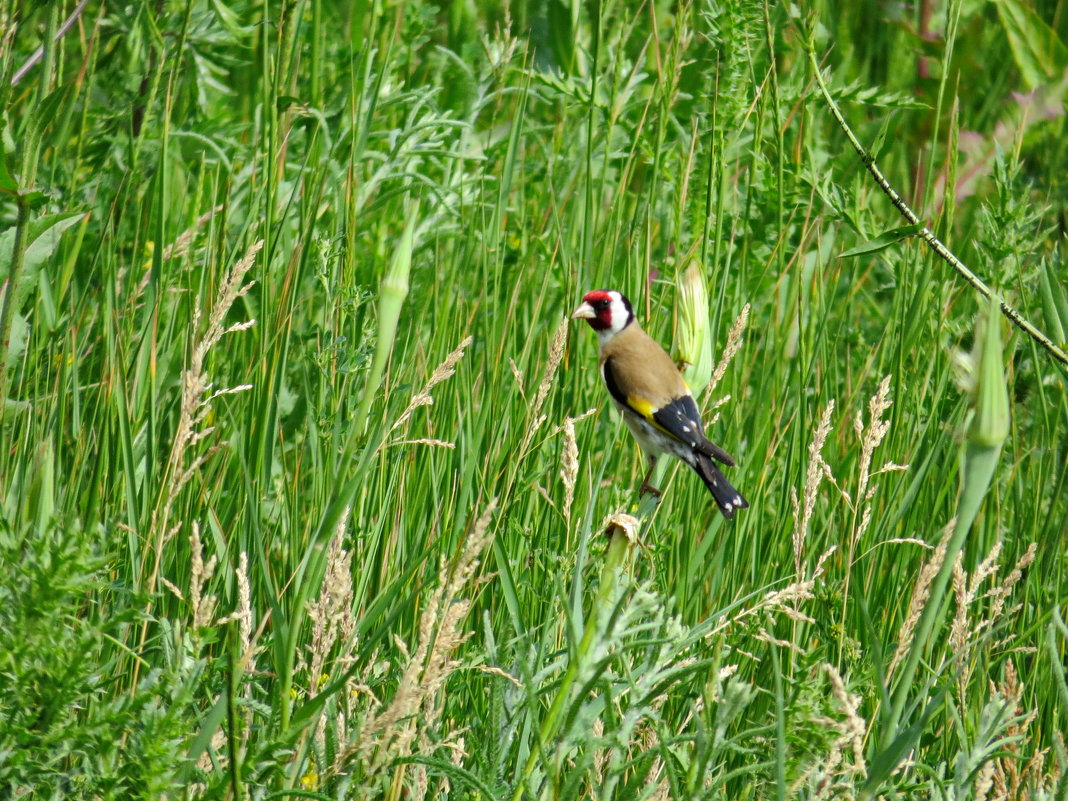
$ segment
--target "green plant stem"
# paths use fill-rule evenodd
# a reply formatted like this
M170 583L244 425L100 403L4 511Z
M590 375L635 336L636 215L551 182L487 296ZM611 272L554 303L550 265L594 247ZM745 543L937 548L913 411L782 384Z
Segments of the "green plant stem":
M542 723L538 736L537 747L531 750L519 781L512 795L512 801L520 801L524 790L538 760L556 730L559 717L571 695L571 690L580 673L587 663L589 652L599 628L601 615L611 601L612 591L618 584L618 576L624 565L630 548L630 541L624 533L614 530L610 535L610 540L601 572L598 591L590 611L576 655L570 662L548 712Z
M2 307L0 307L0 356L0 425L2 425L8 392L9 353L15 288L23 263L23 244L26 226L29 218L29 206L20 196L18 204L18 212L13 247L11 264L7 275Z
M356 416L358 430L365 435L368 429L370 407L381 382L385 366L393 347L401 310L409 289L409 279L414 233L418 212L418 203L409 212L405 230L396 248L390 268L381 283L379 305L378 335L375 354Z

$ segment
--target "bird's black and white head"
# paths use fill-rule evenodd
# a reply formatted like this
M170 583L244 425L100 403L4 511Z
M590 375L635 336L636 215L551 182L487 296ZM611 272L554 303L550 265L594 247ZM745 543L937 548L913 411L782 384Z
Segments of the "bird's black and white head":
M599 339L603 341L618 333L634 322L635 319L631 304L627 298L616 290L596 290L585 295L582 304L573 312L572 318L585 319L598 334Z

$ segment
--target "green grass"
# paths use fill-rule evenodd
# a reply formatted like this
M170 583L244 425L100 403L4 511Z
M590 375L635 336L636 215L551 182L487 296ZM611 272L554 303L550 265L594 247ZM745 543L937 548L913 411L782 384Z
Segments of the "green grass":
M15 798L346 798L567 799L1064 798L1068 792L1067 626L1068 412L1064 366L1003 318L978 329L989 304L917 237L885 234L906 225L858 160L817 87L809 46L846 120L894 186L970 269L1063 348L1068 319L1062 239L1068 192L1063 106L1068 12L1061 2L950 3L923 22L919 9L881 4L672 4L310 3L147 3L74 5L25 4L6 13L1 49L0 261L3 265L0 498L0 795ZM667 346L681 337L678 285L695 262L707 283L712 350L718 360L732 323L750 306L740 351L702 405L719 413L709 433L739 461L729 475L752 505L728 524L689 471L668 469L661 503L638 506L641 456L606 401L591 332L565 319L588 289L613 286L628 294L647 329ZM603 536L613 513L638 514L641 547ZM1007 436L990 438L988 398L1008 398ZM978 395L968 391L967 364L982 375Z

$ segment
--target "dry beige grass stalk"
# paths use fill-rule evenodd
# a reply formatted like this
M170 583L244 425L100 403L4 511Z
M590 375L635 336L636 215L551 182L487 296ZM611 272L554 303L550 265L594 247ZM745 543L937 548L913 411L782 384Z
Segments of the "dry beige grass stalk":
M204 593L204 588L213 576L217 559L214 554L205 562L203 556L203 545L201 540L199 524L194 521L191 526L190 542L191 550L190 603L193 616L193 628L197 629L211 625L217 605L217 600L214 595Z
M427 383L420 391L413 396L408 406L391 427L389 433L391 433L405 424L410 418L416 409L433 404L432 389L455 374L456 366L462 358L466 350L473 343L473 337L467 336L453 351L449 353L441 364L435 369ZM452 443L443 443L438 440L415 440L425 444L438 444L453 447ZM393 446L402 442L393 442Z
M943 530L938 544L928 560L922 564L908 604L906 615L898 636L898 643L887 670L887 678L888 682L911 646L915 630L930 593L931 584L941 568L946 556L946 550L955 525L955 518Z
M1003 581L996 584L980 596L981 588L988 580L995 581L999 572L999 561L1003 543L998 540L970 577L963 568L963 556L959 553L953 569L952 585L956 608L949 635L950 651L959 664L957 682L959 699L963 704L975 664L971 656L985 632L994 628L1006 613L1006 601L1012 590L1034 558L1036 546L1033 542ZM972 607L981 606L977 601L990 600L989 608L977 618Z
M546 368L529 411L529 419L522 443L518 451L520 458L527 452L534 435L545 422L546 416L541 412L557 370L563 358L570 323L569 319L564 319L555 331L550 347Z
M432 738L427 734L435 729L442 711L444 682L460 665L454 654L472 633L460 629L469 611L471 602L460 596L472 583L483 552L492 540L491 520L496 507L495 499L477 520L467 538L459 555L451 566L442 564L439 574L439 585L431 594L421 615L415 649L409 655L407 647L401 649L406 663L393 697L367 716L355 740L341 750L332 772L341 771L350 759L360 759L369 775L379 773L394 760L411 755L419 747L425 749L442 747L456 740L451 736ZM416 793L427 791L417 771L413 775ZM394 782L400 781L407 768L401 765L394 776Z
M564 516L567 527L571 529L571 509L574 499L574 492L579 470L579 454L574 424L574 420L568 416L563 424L564 444L561 460L560 475L565 489L564 506Z
M792 583L782 589L768 592L753 606L741 608L730 617L721 616L704 638L709 639L753 617L759 613L777 613L797 622L815 623L812 618L800 611L800 603L814 598L813 590L815 583L815 578Z
M340 643L343 650L333 662L342 673L350 663L352 651L355 646L355 631L358 622L353 614L353 592L351 571L352 553L343 547L346 533L350 509L346 507L339 520L328 548L327 565L320 592L316 600L309 603L307 613L312 625L312 635L309 647L308 676L309 696L318 694L325 666L336 644Z
M245 283L245 277L252 267L264 242L260 240L253 244L228 272L217 292L208 315L207 329L193 342L189 365L182 375L178 425L168 458L161 495L152 514L149 540L153 543L154 557L151 570L143 586L150 595L154 592L164 547L179 527L171 524L171 514L174 503L180 493L212 453L212 449L189 458L188 451L211 434L214 427L203 425L211 410L211 401L222 393L248 390L249 384L209 394L213 386L206 371L206 359L209 352L227 333L248 329L255 320L226 327L224 322L233 304L251 288L252 283ZM198 304L194 309L192 330L197 330L202 312Z
M746 303L728 331L728 337L704 394L711 394L722 380L731 362L740 349L742 342L742 336L746 328L751 305Z
M825 476L834 483L833 474L822 453L827 437L832 430L831 419L835 404L833 398L825 408L816 427L808 452L809 457L805 485L800 506L795 489L791 488L791 498L793 507L794 527L792 539L796 580L804 580L803 562L804 544L806 539L820 484Z

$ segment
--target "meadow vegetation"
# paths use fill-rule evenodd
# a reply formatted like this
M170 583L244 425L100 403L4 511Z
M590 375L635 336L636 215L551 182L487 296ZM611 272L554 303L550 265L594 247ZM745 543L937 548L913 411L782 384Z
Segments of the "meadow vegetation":
M1068 595L1068 370L933 252L877 186L834 117L828 95L894 187L973 273L1061 349L1068 338L1064 229L1068 206L1068 11L1061 0L923 3L593 2L462 0L96 2L7 3L0 12L0 347L0 796L17 799L821 799L1068 799L1068 630L1060 604ZM689 470L667 468L659 504L636 497L645 467L600 385L593 334L566 318L587 290L622 289L653 336L699 354L695 385L713 437L739 462L728 474L752 505L727 523Z

